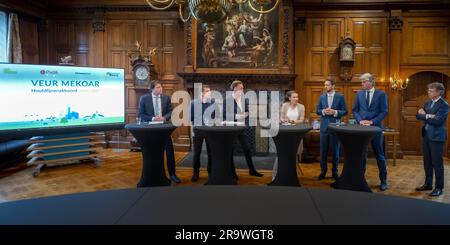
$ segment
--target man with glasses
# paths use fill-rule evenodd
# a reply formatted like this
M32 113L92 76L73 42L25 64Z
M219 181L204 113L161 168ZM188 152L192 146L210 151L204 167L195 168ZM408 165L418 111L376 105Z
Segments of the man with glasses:
M387 96L384 91L375 89L375 80L372 74L368 73L365 73L360 76L360 80L362 85L362 90L357 92L352 112L358 124L366 126L374 126L382 128L382 122L388 112L388 105ZM388 187L387 182L387 178L386 161L383 146L383 135L381 130L372 140L371 145L376 158L379 171L379 177L381 182L379 187L381 191L385 191ZM363 167L365 171L367 157L365 157L363 161Z
M423 145L423 158L425 174L425 184L415 189L418 191L432 190L433 178L433 171L435 175L435 189L428 195L433 196L438 196L442 195L444 186L444 170L443 159L446 136L446 123L449 107L448 103L441 97L444 93L445 89L443 84L435 82L428 84L428 94L429 100L426 101L423 107L419 109L416 115L416 119L423 121L424 125L422 129Z

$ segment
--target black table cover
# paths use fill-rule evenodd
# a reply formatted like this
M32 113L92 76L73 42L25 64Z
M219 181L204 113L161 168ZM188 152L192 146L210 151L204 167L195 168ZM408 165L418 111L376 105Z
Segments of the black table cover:
M277 151L278 161L277 173L275 179L268 185L281 186L300 186L297 175L297 171L296 164L297 164L296 157L298 149L300 142L303 137L312 127L306 124L301 124L297 125L280 125L278 133L273 139L276 146Z
M210 224L225 225L233 224L242 225L270 225L315 224L407 224L411 225L440 224L450 225L450 205L437 202L379 194L341 190L296 187L238 186L179 186L175 187L157 187L91 192L10 202L0 204L0 225L25 224L71 225L76 224L99 224L110 225L114 224L189 225L206 225Z
M366 181L363 166L363 161L366 156L365 153L368 145L376 134L381 132L381 128L373 126L351 125L329 125L328 129L335 133L338 137L343 146L344 152L344 165L343 170L338 180L331 185L333 188L368 192L372 192Z
M195 128L200 132L205 135L206 141L210 148L211 156L211 172L208 178L208 185L230 185L235 183L232 177L232 173L231 160L233 156L233 145L236 140L238 135L245 129L245 126L199 126Z
M171 181L167 179L164 167L164 147L171 134L176 128L173 124L169 123L159 124L128 124L124 127L129 130L132 135L134 136L141 146L143 158L142 173L141 178L137 185L138 187L161 186L171 185Z

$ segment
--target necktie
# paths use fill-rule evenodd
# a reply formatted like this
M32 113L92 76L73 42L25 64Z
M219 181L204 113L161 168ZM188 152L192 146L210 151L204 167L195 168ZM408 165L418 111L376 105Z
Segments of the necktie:
M155 99L155 116L160 116L159 100L159 96L156 96Z
M435 103L435 101L432 101L430 108L430 109L433 108L433 107Z
M366 92L366 106L369 107L370 101L370 92L368 89Z

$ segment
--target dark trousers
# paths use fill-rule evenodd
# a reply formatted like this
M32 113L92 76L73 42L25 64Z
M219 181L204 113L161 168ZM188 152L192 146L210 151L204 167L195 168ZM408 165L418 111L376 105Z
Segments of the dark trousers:
M200 156L202 148L203 143L204 139L206 143L206 139L204 135L194 129L193 144L194 150L193 148L194 153L193 160L193 171L197 173L199 173L200 167ZM211 169L211 154L210 149L208 144L206 144L208 158L207 169L208 173L210 173Z
M175 175L175 160L173 143L171 138L170 136L165 145L165 152L166 156L167 164L168 171L170 176Z
M255 169L252 159L249 140L248 141L244 132L241 132L238 136L238 141L243 149L247 164L250 171L254 171ZM233 155L231 160L232 164L232 173L235 173L235 167Z
M435 188L444 189L444 174L443 157L445 141L433 141L429 140L425 131L425 135L423 137L423 158L425 174L425 184L432 187L433 181L433 170L436 178L435 184Z
M371 142L372 148L376 158L379 171L379 176L380 180L382 183L386 183L387 179L386 160L384 153L383 146L383 136L382 132L380 132L375 135ZM363 161L363 169L365 173L366 167L367 153L367 149L366 148L365 157Z
M332 156L332 173L338 173L338 169L339 155L340 145L339 141L337 137L334 133L326 132L322 133L321 131L320 136L320 159L321 173L324 174L327 172L327 157L330 144L331 144Z

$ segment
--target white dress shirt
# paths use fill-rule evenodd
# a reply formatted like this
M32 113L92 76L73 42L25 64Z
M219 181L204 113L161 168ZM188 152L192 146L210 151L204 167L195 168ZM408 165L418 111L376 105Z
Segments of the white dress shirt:
M375 89L375 87L372 87L372 89L368 90L365 91L365 99L367 95L367 91L369 91L369 106L370 106L372 99L374 95Z
M328 108L331 108L332 104L334 99L335 91L334 91L330 93L327 93ZM339 116L338 115L338 111L336 109L333 115L335 117ZM322 110L322 115L325 116L326 116L325 111L325 109Z
M244 113L244 109L242 103L242 94L238 99L235 93L233 91L232 96L234 99L239 109L238 114L235 115L236 119L240 120L241 119L246 118L239 113Z

